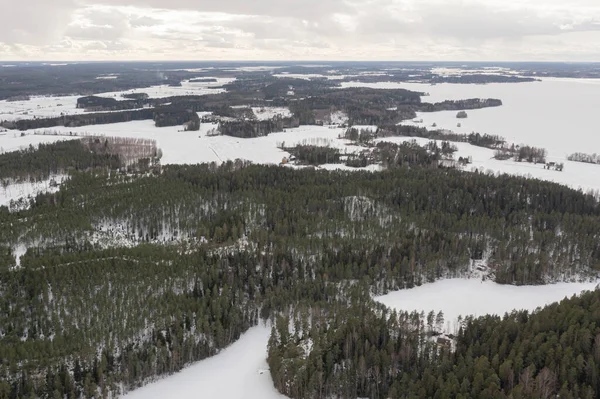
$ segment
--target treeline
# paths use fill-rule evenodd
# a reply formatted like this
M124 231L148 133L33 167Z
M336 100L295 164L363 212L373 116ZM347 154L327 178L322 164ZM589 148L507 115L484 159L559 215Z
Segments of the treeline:
M50 144L41 144L36 148L32 146L24 150L17 151L0 154L0 179L8 182L14 180L26 180L33 179L37 181L48 178L53 175L63 173L69 170L78 171L94 168L101 168L118 169L122 164L118 154L103 149L104 141L97 146L95 151L89 151L81 140L72 140L70 141L61 141Z
M75 127L98 124L108 124L133 121L134 120L144 120L153 119L154 113L153 109L145 109L141 110L135 110L115 112L95 113L68 115L53 118L25 119L14 121L5 122L2 124L5 128L22 130L39 129L61 126L70 127Z
M194 112L181 108L173 106L163 106L154 109L150 108L135 110L67 115L52 118L26 119L5 122L1 125L10 129L27 130L48 128L57 126L74 127L101 124L108 124L126 122L137 120L154 120L157 127L182 125L189 124L189 130L198 130L200 121L198 115Z
M424 112L455 111L479 109L490 107L497 107L502 106L502 101L498 99L476 99L454 100L448 100L436 103L423 103L418 106L417 111Z
M531 314L526 311L516 311L501 318L497 316L466 317L457 333L455 351L447 341L431 339L431 328L425 325L423 315L389 311L369 302L369 298L353 299L351 303L299 309L278 318L271 334L268 349L268 361L273 380L279 391L292 398L310 398L335 397L353 399L357 397L384 398L594 398L600 396L600 291L596 290L546 307Z
M429 148L421 146L414 141L408 141L399 144L395 144L386 142L382 142L378 143L374 152L374 157L386 168L411 167L438 167L439 162L442 158L441 153L436 145L435 149L431 147Z
M478 84L501 83L514 83L533 82L538 80L531 77L526 77L510 75L472 74L463 74L465 75L445 76L433 76L430 81L433 84L449 83L454 84Z
M291 154L290 161L294 161L299 164L306 164L315 166L325 164L335 164L340 163L341 155L339 149L326 146L304 145L296 145L298 146L282 148Z
M160 161L162 153L153 140L115 137L88 137L82 139L56 142L49 144L42 143L37 147L29 146L27 149L0 154L0 181L7 185L15 181L37 181L49 178L54 175L66 173L72 173L94 169L118 170L126 167L129 171L136 170L142 170L147 171L149 167L157 165Z
M411 125L386 125L378 127L376 137L392 137L396 136L417 137L433 140L439 140L455 142L462 142L477 146L491 149L506 148L506 139L498 135L482 134L473 132L469 134L461 134L443 130L428 130L428 128Z
M500 149L495 152L494 157L495 158L500 160L513 159L517 162L525 162L537 164L538 163L546 163L547 152L546 149L523 145L524 146L515 146L514 143L511 147L507 147Z
M596 164L600 164L600 156L595 153L593 154L577 153L575 153L568 156L568 160L570 161L588 163Z
M139 108L144 108L144 101L147 97L145 98L142 97L125 100L119 100L112 98L94 96L90 96L78 98L76 107L80 109L84 109L88 111L110 111L127 110Z
M299 125L299 119L291 117L289 118L276 118L269 120L251 120L229 121L223 121L219 123L218 130L224 135L242 138L252 138L266 136L271 133L282 132L286 129L298 127Z
M155 108L153 117L156 127L162 127L184 125L185 130L190 131L198 131L200 128L200 119L197 113L186 109L175 106L160 106L162 107Z

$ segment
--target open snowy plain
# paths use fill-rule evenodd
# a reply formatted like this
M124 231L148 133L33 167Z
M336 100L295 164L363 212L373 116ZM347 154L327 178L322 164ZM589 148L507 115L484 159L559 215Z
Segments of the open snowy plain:
M241 398L254 399L282 399L286 397L278 393L274 386L269 373L266 361L266 348L270 333L270 328L261 325L252 328L242 335L240 339L217 355L193 365L170 377L145 386L124 396L128 399L161 399L166 398L189 399L207 399L211 398L228 399Z

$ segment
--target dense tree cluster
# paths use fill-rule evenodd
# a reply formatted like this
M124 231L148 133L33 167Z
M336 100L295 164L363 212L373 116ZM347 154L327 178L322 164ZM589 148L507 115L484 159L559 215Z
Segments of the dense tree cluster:
M477 84L500 83L514 83L533 82L538 80L534 78L510 75L474 74L460 74L462 75L448 76L436 76L431 79L432 84L450 83L455 84Z
M432 140L441 140L455 142L462 142L481 147L493 149L506 148L506 139L497 135L483 134L477 133L463 134L442 130L428 130L428 128L411 125L385 125L378 128L376 137L386 137L401 136L426 138Z
M143 108L144 104L144 99L141 95L140 98L134 98L120 101L114 98L93 96L85 96L77 99L77 103L76 107L84 109L88 111L112 111L134 109L139 108Z
M32 146L24 150L0 154L0 180L27 180L31 179L38 180L48 178L53 175L63 173L69 170L80 171L92 168L102 168L117 169L122 165L118 153L108 150L108 139L102 140L98 139L98 143L94 145L94 151L87 151L84 142L80 140L62 141L50 144L41 144L36 149Z
M569 156L568 159L570 161L588 163L596 164L600 164L600 155L596 154L574 153Z
M572 274L582 275L600 269L599 231L600 206L594 197L551 183L507 176L497 177L442 169L400 166L381 173L317 171L229 162L221 166L166 166L160 174L137 177L99 172L74 173L57 194L39 194L31 208L14 213L0 211L0 239L5 259L13 246L24 242L29 248L17 269L0 268L1 312L0 352L7 354L0 365L3 395L15 397L58 395L89 396L132 388L161 374L173 372L226 346L260 318L280 312L302 301L327 304L353 290L365 294L412 286L447 276L465 275L473 260L487 255L497 281L508 283L538 283ZM351 312L365 322L364 333L378 337L390 326L367 308ZM367 370L378 361L365 351L365 364L348 362L348 370ZM373 392L372 372L365 372L358 392ZM407 361L414 362L420 347L405 342ZM117 246L110 239L118 232L133 248ZM334 314L323 313L324 325L334 325ZM418 321L405 319L397 322L405 326ZM339 332L353 332L354 323ZM277 386L285 377L275 375ZM329 361L335 364L337 351ZM386 393L381 384L378 395Z
M462 322L454 346L444 339L435 339L436 331L444 323L443 314L424 316L416 313L390 312L364 298L353 298L347 303L333 303L307 308L299 307L278 318L271 335L268 360L275 385L283 393L293 398L312 398L335 397L353 399L357 397L390 398L595 398L600 395L600 290L554 304L530 314L526 311L516 311L501 318L497 316L469 317Z
M299 120L293 117L287 118L277 117L270 120L251 120L229 121L223 121L219 123L218 130L224 135L242 138L253 138L265 136L271 133L280 132L284 131L285 129L294 128L299 126Z
M423 112L453 111L477 109L502 106L502 101L498 99L482 99L474 98L476 99L456 100L447 100L437 103L424 103L419 106L417 110Z
M540 163L546 163L546 159L547 153L546 149L529 146L515 146L514 144L510 147L504 147L497 150L494 155L494 158L501 160L513 159L517 162Z
M299 145L289 148L284 149L291 154L291 160L295 160L299 164L317 165L328 164L335 164L340 163L341 154L339 149L325 146L305 145Z

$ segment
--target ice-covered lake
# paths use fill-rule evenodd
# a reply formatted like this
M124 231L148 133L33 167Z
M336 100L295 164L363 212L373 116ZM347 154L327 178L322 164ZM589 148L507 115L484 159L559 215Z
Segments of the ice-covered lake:
M458 316L494 314L502 316L507 312L524 309L531 311L587 290L594 290L599 282L575 283L561 283L538 286L522 286L502 285L489 281L482 281L478 279L463 279L459 278L442 280L410 289L395 291L383 296L377 297L376 300L391 308L410 312L414 310L423 311L427 314L431 311L437 312L442 311L447 323L450 322L450 333L455 327Z
M545 78L541 82L521 83L503 83L482 85L464 84L441 84L435 85L415 83L369 83L343 82L342 87L402 88L430 94L422 99L427 102L440 102L446 100L457 100L471 98L497 98L503 101L502 107L468 111L468 119L457 120L455 111L428 113L419 113L417 119L423 119L423 126L431 127L434 122L440 128L449 129L459 133L481 132L503 136L510 142L520 143L547 148L551 157L564 157L573 152L600 153L600 124L598 120L598 111L600 107L600 80L588 79L553 79ZM461 128L457 127L457 122L461 122Z

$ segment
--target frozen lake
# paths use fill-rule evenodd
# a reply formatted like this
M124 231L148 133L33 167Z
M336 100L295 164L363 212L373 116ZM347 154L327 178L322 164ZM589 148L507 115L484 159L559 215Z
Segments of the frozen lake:
M562 283L539 286L522 286L502 285L489 281L482 281L478 279L446 279L409 289L395 291L383 296L377 297L376 300L393 309L407 311L424 311L425 313L443 311L446 322L450 322L450 333L454 329L458 316L494 314L502 316L507 312L524 309L531 311L587 290L593 290L599 282L577 283Z
M550 156L564 158L573 152L600 153L600 125L597 114L600 107L600 80L586 79L544 79L540 82L478 85L466 84L440 84L436 85L413 83L382 83L366 84L354 82L341 83L346 87L402 88L430 94L422 98L425 102L440 102L446 100L457 100L471 98L497 98L503 101L502 107L468 111L468 119L457 120L455 111L431 113L419 113L418 119L423 119L423 126L431 127L434 122L441 128L449 129L459 133L481 132L503 136L510 142L547 148ZM461 128L456 127L458 122L462 124Z

